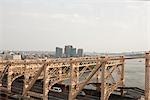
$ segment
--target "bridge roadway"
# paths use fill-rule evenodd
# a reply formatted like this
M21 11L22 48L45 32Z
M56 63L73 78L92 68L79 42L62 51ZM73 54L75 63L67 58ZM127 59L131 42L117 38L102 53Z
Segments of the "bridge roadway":
M19 100L19 96L16 95L17 94L19 95L20 93L21 95L22 90L23 86L22 88L23 84L23 80L22 79L18 79L18 81L17 79L13 85L12 90L15 95L14 95L10 96L9 95L9 99L5 99L7 98L2 94L5 94L5 91L0 91L1 97L0 95L0 99L5 100ZM50 91L48 96L49 100L68 100L68 94L69 94L68 90L67 90L63 88L63 92L59 93L54 92ZM77 100L100 100L99 96L95 96L89 95L84 96L78 95L77 98ZM33 87L31 91L38 92L36 93L41 93L42 91L42 81L36 81L36 82ZM121 97L119 96L111 95L110 100L135 100L132 98ZM25 99L23 100L33 100L31 99L36 100L42 100L39 98L37 98L33 97L35 98ZM8 86L6 84L6 80L3 80L3 81L4 86ZM61 87L64 85L56 85ZM20 95L20 96L21 99L22 96ZM7 91L7 88L6 89Z
M63 92L59 93L50 91L49 94L48 98L50 99L48 100L67 100L68 98L69 91L64 89L63 88ZM12 90L13 94L15 94L15 95L9 96L11 97L8 98L11 100L11 99L13 100L17 99L14 97L17 97L16 94L17 94L20 95L22 94L20 93L24 90L22 89L23 87L23 80L18 79L18 81L17 79L13 85ZM32 89L31 90L32 92L41 93L42 93L42 81L37 81L34 85ZM77 99L80 100L98 100L99 97L91 96L90 95L82 96L78 95L80 96L77 96ZM8 86L6 84L6 80L3 81L3 85L4 87ZM1 91L0 92L1 94L5 94L5 91ZM38 100L42 100L39 98L31 97ZM5 99L3 95L2 97L4 99ZM6 88L5 88L6 91L8 89ZM32 98L28 99L30 100ZM4 88L2 89L4 90ZM21 97L23 96L19 96Z

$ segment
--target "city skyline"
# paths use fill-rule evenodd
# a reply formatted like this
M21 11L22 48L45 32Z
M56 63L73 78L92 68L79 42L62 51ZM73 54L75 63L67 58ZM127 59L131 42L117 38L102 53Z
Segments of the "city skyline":
M23 50L27 51L31 50L36 51L40 50L47 51L54 51L56 46L61 47L65 45L72 45L76 47L81 47L87 52L117 52L140 51L146 51L150 49L150 33L149 35L150 30L149 25L150 27L150 20L148 19L150 16L150 2L144 1L134 1L128 0L124 1L120 0L104 1L105 0L96 1L84 0L68 1L70 0L65 1L61 0L56 1L52 1L42 0L44 1L36 0L25 0L27 1L21 0L1 0L0 3L0 48L3 50Z
M64 48L56 47L55 53L55 57L82 57L84 53L83 54L83 49L81 48L77 48L71 45L65 45L65 47Z

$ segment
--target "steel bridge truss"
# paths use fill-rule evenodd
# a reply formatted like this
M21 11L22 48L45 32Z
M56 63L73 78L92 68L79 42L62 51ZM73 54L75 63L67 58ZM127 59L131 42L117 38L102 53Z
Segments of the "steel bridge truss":
M11 90L12 84L14 80L21 76L24 76L24 84L22 96L30 96L30 90L34 84L38 79L43 79L43 92L42 96L43 100L48 100L48 93L51 89L54 84L68 80L70 88L69 93L69 100L74 100L78 94L85 86L86 85L90 83L101 83L101 86L99 87L101 91L101 100L108 100L109 97L112 92L118 88L116 87L124 87L124 57L120 56L121 57L88 57L68 58L55 59L37 60L14 60L8 61L4 60L0 61L0 83L1 83L4 76L5 75L7 75L7 88L10 92ZM123 95L123 91L121 91L122 96Z

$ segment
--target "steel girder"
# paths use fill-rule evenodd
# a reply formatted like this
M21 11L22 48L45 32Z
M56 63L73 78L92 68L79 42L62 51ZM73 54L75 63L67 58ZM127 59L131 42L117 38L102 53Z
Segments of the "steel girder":
M35 82L39 77L43 77L43 100L47 100L48 98L48 93L51 88L54 84L58 83L64 80L68 80L70 81L70 85L69 100L71 100L75 99L79 92L83 89L85 85L89 83L95 78L97 78L96 82L101 83L100 90L101 88L101 100L108 100L110 94L119 86L124 86L124 58L122 57L80 57L76 58L67 58L57 59L37 60L14 60L8 62L10 62L9 67L5 68L2 67L5 66L8 61L0 61L0 74L6 72L4 73L8 75L8 90L11 90L11 85L14 80L19 77L23 75L24 75L24 86L23 95L32 95L37 93L32 93L29 91ZM9 70L7 71L3 70L5 69ZM116 77L118 78L113 78Z

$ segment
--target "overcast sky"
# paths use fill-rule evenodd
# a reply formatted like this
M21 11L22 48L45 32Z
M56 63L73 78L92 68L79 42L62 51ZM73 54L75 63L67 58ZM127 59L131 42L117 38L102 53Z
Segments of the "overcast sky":
M113 0L112 0L0 0L0 46L2 50L45 50L54 51L56 46L63 47L70 44L78 48L82 48L86 51L93 52L118 52L135 51L150 50L150 6L150 2L146 1Z

